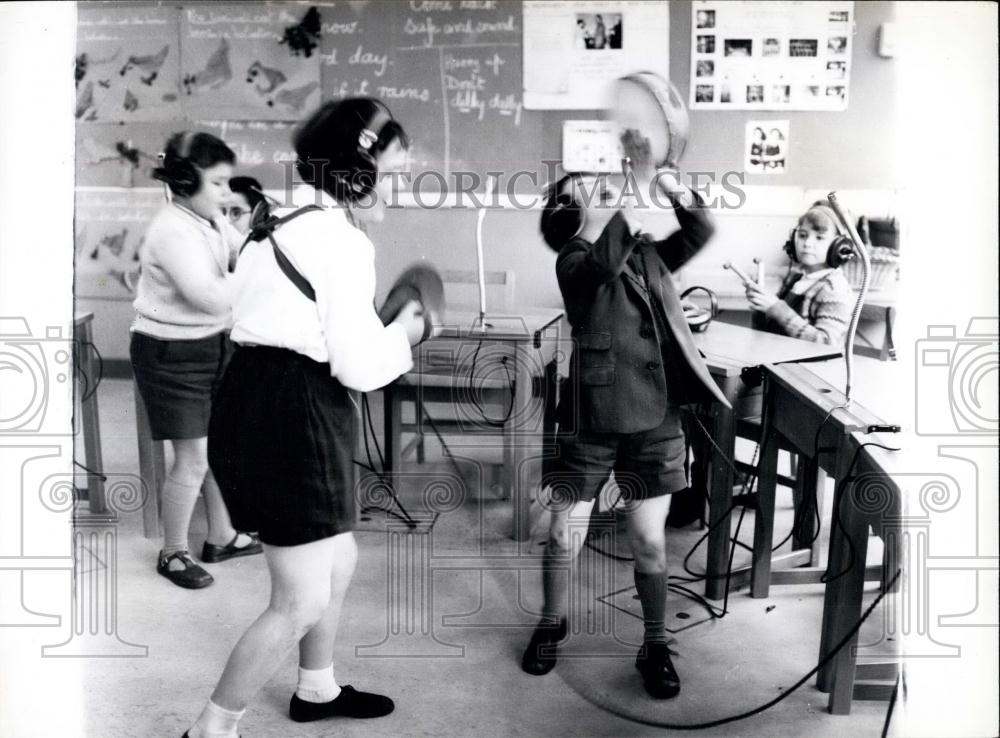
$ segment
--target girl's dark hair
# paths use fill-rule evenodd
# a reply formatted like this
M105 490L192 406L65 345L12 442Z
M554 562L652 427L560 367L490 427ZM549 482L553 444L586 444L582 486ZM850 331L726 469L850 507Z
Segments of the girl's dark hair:
M368 195L376 182L378 172L376 158L396 139L406 149L409 145L409 140L400 124L392 118L390 111L381 101L371 98L347 98L342 100L327 102L300 126L294 136L293 143L297 155L296 170L304 182L327 192L340 203L353 203Z
M230 189L233 193L244 195L251 210L255 209L259 203L267 201L262 193L263 189L259 181L252 177L246 176L239 176L229 179L229 185Z
M191 196L200 188L201 178L198 169L207 169L220 163L235 164L237 156L223 141L211 134L200 132L187 131L174 134L168 140L162 156L162 165L153 170L153 177L166 183L174 194L182 197Z

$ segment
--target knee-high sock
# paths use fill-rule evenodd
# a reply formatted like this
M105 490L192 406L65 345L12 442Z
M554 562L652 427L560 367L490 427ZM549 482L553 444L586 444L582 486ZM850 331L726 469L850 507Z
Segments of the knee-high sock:
M188 549L188 533L193 510L198 497L200 485L181 484L168 473L162 488L162 513L164 529L164 541L163 550L166 555L179 551Z
M665 620L667 593L667 572L648 574L634 570L634 579L643 612L644 628L644 643L666 643Z
M571 559L568 553L556 549L550 540L543 555L543 601L542 622L555 625L565 616L566 602L569 587L569 583Z

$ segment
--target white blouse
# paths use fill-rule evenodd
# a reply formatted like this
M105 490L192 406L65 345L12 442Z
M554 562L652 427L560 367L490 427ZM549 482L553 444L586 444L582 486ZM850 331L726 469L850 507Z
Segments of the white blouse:
M233 326L231 337L236 344L272 346L293 350L319 362L329 363L332 375L351 390L368 391L382 387L412 368L412 353L404 328L394 323L384 327L374 308L375 278L374 246L363 232L348 221L345 210L326 194L308 186L297 187L293 192L294 207L275 211L278 217L291 213L295 208L311 204L321 205L324 210L305 213L279 227L273 235L285 256L311 284L316 294L316 302L309 301L279 268L269 240L249 243L238 259L233 281Z

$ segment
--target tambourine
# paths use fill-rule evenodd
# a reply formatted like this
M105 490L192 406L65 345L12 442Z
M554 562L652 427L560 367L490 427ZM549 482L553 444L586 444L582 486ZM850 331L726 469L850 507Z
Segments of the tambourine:
M664 168L676 169L686 147L690 126L687 109L679 93L672 83L654 72L640 71L620 78L615 84L612 99L611 114L623 133L630 130L635 131L649 143L651 164L657 169Z
M397 278L378 314L385 326L395 319L403 307L411 300L417 301L423 306L424 332L421 340L425 340L431 336L435 324L440 324L444 315L445 302L443 282L437 270L432 266L422 263L417 263L409 267Z
M718 302L717 297L713 291L703 286L692 286L680 295L685 318L691 332L701 332L706 330L711 322L718 314ZM711 305L707 310L686 299L694 291L701 291L707 294Z

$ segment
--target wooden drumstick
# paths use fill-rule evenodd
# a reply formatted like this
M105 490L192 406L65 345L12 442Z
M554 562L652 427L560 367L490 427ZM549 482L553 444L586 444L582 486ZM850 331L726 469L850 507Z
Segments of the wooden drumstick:
M752 284L754 284L753 280L740 269L730 262L723 263L723 268L726 269L732 270L741 280L745 286Z

